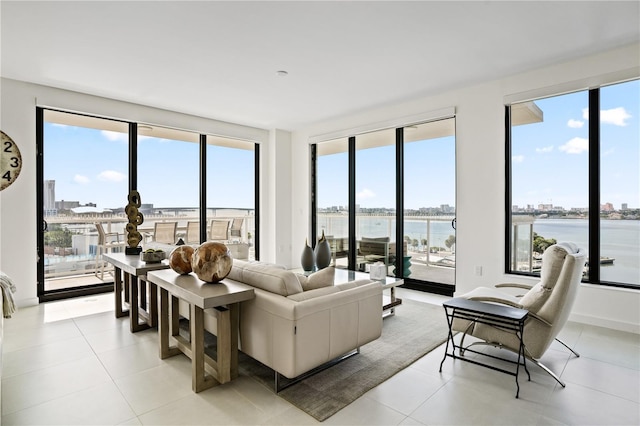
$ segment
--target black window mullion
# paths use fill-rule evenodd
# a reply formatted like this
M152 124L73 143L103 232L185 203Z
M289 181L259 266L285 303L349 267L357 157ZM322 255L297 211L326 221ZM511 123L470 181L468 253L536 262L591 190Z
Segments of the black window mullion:
M129 143L129 192L137 190L137 166L138 168L137 159L137 138L138 124L134 122L129 122L129 133L128 137Z
M206 181L207 173L207 136L203 134L200 134L199 139L199 179L200 183L199 202L200 207L199 212L199 224L200 242L204 242L208 240L207 231L207 199L206 195L207 187Z
M512 151L511 114L511 108L508 104L505 108L505 208L505 259L505 272L511 272L512 265L511 261L513 257L513 234L514 230L512 224L512 163L511 165Z
M404 128L397 128L395 133L396 141L396 238L395 269L395 277L402 278L404 274L403 264L404 260L404 189Z
M589 91L589 158L588 162L589 172L589 248L589 282L594 283L600 283L600 171L600 93L599 89L593 89Z
M356 171L356 138L352 136L348 140L348 153L349 191L348 189L349 197L348 205L349 207L348 217L349 225L349 235L348 239L349 243L348 262L348 269L354 270L356 266L356 179L355 175Z
M311 220L310 232L311 234L310 239L313 245L313 241L316 239L317 231L317 190L318 186L317 177L317 144L312 144L310 147L310 173L311 177L310 200Z
M254 235L253 237L254 241L254 257L256 261L260 259L260 144L254 144Z

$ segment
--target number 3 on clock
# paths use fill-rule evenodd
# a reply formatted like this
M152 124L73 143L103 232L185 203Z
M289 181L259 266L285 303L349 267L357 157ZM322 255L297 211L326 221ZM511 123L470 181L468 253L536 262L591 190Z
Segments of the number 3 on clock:
M22 160L20 152L14 141L4 132L0 131L2 149L0 152L0 190L3 190L12 184L17 178L21 170L22 164Z

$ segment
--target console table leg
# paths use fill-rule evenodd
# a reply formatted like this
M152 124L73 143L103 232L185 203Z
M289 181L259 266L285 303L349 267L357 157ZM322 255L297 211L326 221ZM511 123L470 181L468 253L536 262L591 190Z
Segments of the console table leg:
M190 308L190 328L191 346L192 368L192 390L197 393L213 386L218 382L212 377L207 375L205 369L204 338L204 313L203 309L191 303Z

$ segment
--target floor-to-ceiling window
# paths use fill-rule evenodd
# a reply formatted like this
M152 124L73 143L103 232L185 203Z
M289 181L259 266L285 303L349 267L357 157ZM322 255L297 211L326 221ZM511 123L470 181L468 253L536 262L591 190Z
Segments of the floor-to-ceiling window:
M180 242L196 245L213 238L209 220L225 217L228 224L223 242L228 245L234 258L257 259L260 255L255 245L259 243L258 173L259 147L256 143L212 136L154 125L133 123L41 108L37 108L37 156L38 202L38 297L43 301L111 290L113 279L112 267L101 257L106 252L124 251L127 241L126 227L128 220L125 211L130 189L138 190L142 203L140 210L145 220L138 228L143 238L139 245L151 245L166 249ZM175 223L170 233L164 228Z
M99 254L105 250L105 243L123 243L111 245L115 251L124 248L124 227L126 219L119 214L127 203L128 181L128 123L48 110L40 110L42 137L39 159L41 163L42 193L42 210L38 215L42 218L39 251L42 278L39 284L39 294L66 294L72 289L90 289L100 287L104 282L104 265Z
M144 223L137 229L143 236L143 245L155 242L162 244L175 244L181 237L186 243L188 223L199 220L199 134L157 126L138 124L137 129L137 187L142 204L140 210L144 216ZM175 223L175 231L160 232L155 230L156 223L165 224L167 230L172 230Z
M356 227L355 231L356 241L356 266L358 270L367 271L372 262L384 262L388 270L388 274L392 275L396 257L396 189L396 148L395 129L387 129L356 136L356 162L355 175Z
M507 206L510 222L507 243L507 272L539 275L541 254L548 245L562 241L574 242L590 255L584 277L588 282L630 286L640 286L640 131L638 121L639 112L640 81L636 80L511 105L506 109L510 120L507 127L508 177Z
M323 235L328 239L332 254L332 263L336 266L342 268L348 268L349 234L349 155L348 138L339 138L316 145L316 157L315 168L317 187L315 195L317 230L316 241L307 241L311 248Z
M453 295L455 279L455 119L452 112L446 118L366 133L316 143L311 146L311 173L312 235L319 237L324 232L330 241L336 266L368 272L373 263L386 263L388 275L404 278L405 284L414 288Z
M256 189L255 185L256 169L256 143L215 136L207 135L206 140L206 158L207 240L226 240L235 258L246 260L256 260L255 246L256 240Z
M408 126L403 129L404 155L404 213L404 237L408 252L408 258L404 260L406 270L404 275L413 279L446 285L453 285L455 280L456 246L454 223L456 200L455 135L455 118L446 119Z

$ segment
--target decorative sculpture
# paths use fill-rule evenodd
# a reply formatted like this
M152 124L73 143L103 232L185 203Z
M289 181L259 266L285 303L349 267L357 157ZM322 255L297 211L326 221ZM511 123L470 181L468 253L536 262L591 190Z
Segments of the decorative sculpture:
M308 244L308 239L305 239L305 246L303 249L301 256L301 265L304 271L312 271L315 265L314 252Z
M142 235L137 230L138 226L142 224L144 220L143 214L138 210L141 206L141 200L140 195L137 190L131 190L128 196L128 203L125 209L129 222L126 226L127 240L128 245L125 249L125 254L130 255L137 255L142 252L142 247L138 245L142 239Z
M323 229L322 235L317 244L315 248L315 261L317 269L322 269L328 266L331 262L331 249L328 241L326 238Z
M183 275L188 274L192 272L192 260L195 249L191 246L187 245L182 245L174 249L170 255L169 260L169 264L172 269L179 274Z
M217 242L206 242L197 247L192 256L192 270L201 280L210 283L217 283L226 277L231 270L233 263L229 250L224 244Z

